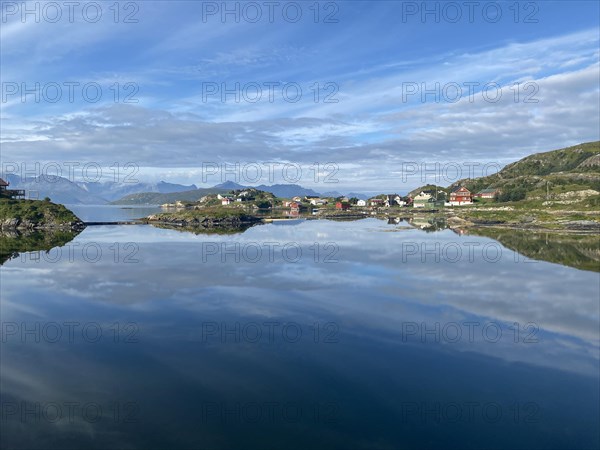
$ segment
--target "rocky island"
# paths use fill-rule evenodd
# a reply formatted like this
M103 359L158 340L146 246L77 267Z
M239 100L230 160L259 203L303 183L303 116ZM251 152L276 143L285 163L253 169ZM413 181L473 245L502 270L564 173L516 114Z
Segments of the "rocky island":
M41 200L26 200L22 199L18 200L9 198L0 198L0 230L4 231L11 230L81 230L85 228L85 225L76 215L63 205L52 203L49 199Z
M179 209L175 211L162 213L148 216L145 220L149 224L188 229L210 229L208 230L244 229L262 222L263 218L250 214L243 209L237 208L208 207L204 208Z

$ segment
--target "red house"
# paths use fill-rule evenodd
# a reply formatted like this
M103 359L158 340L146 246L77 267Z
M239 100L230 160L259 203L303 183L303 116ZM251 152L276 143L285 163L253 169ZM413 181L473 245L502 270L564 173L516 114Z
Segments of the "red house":
M470 204L472 203L473 196L471 192L463 186L456 189L450 193L450 197L449 202L451 205L455 205Z
M350 203L344 202L336 202L336 209L342 210L346 210L350 209Z

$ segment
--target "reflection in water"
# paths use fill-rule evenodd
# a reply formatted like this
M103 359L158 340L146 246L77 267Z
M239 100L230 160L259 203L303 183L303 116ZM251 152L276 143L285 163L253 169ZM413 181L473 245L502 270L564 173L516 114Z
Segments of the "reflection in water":
M498 241L504 246L528 258L560 264L579 269L600 272L600 234L586 234L551 232L543 232L527 230L494 228L488 227L471 227L469 228L451 228L454 232L460 235L472 235L488 237ZM450 228L445 218L428 215L415 215L407 220L412 226L427 232L435 232ZM389 218L388 224L400 224L400 218Z
M74 239L79 248L95 242L107 256L90 263L77 252L74 260L34 262L17 258L1 268L2 305L3 334L1 363L3 418L0 444L7 448L513 448L597 448L599 425L599 274L539 261L527 262L506 247L495 261L486 259L481 247L496 242L486 237L456 234L450 230L428 233L399 224L369 219L355 222L293 221L254 227L235 235L198 235L148 226L90 227ZM115 243L138 245L134 264L114 257ZM464 258L431 254L445 248L462 249ZM71 335L65 323L78 324ZM56 420L57 404L64 417Z
M2 230L0 233L0 265L13 258L18 257L20 253L39 251L45 251L47 252L56 247L60 247L65 245L74 239L81 231L29 231L7 230Z
M579 269L600 272L600 236L596 234L576 234L544 233L528 231L478 228L471 230L472 234L490 237L498 241L506 247L532 259L556 263Z
M210 235L227 235L240 234L252 227L259 224L244 224L236 226L217 226L205 227L200 225L198 226L186 226L186 227L157 223L152 223L152 226L163 229L180 231L199 235L199 234Z

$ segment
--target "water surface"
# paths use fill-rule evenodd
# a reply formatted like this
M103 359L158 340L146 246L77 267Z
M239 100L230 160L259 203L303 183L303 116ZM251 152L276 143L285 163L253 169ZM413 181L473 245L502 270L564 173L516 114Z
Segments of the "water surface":
M459 235L448 229L426 233L407 224L368 219L354 222L294 221L257 226L235 235L195 234L143 225L90 227L63 246L35 260L29 252L5 263L1 269L2 354L0 364L2 404L2 448L394 448L595 448L599 447L599 273L526 257L485 236ZM99 215L89 213L90 220L101 220Z

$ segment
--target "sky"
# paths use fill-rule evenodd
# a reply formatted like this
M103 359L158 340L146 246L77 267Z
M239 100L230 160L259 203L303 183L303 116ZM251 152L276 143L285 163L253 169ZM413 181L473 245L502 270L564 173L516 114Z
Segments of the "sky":
M59 173L68 178L110 181L163 181L208 186L231 180L246 185L295 183L321 191L403 194L428 182L446 186L461 178L491 174L504 165L527 155L600 139L600 3L595 1L543 2L417 2L372 1L324 2L199 2L192 1L88 2L2 2L0 25L1 100L0 113L2 170L30 174Z

